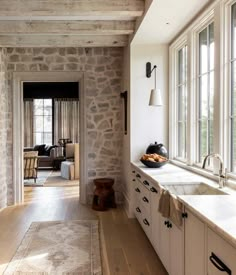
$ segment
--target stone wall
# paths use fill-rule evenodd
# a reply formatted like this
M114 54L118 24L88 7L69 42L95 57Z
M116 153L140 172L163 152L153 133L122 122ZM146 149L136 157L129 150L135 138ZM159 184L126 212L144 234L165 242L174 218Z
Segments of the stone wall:
M93 179L97 177L105 177L107 176L115 178L115 188L117 201L122 201L121 164L122 132L122 120L121 111L122 101L120 97L122 77L123 48L8 48L7 50L8 62L7 66L8 74L8 81L9 85L8 90L10 96L12 99L12 80L13 76L12 72L17 71L21 72L26 71L81 71L85 72L85 91L87 119L87 125L86 138L88 149L87 159L88 169L87 198L91 202L93 190ZM13 188L12 181L12 171L8 179L8 204L12 204L12 192ZM8 154L12 156L12 145L12 141L8 149ZM10 160L12 164L12 157L10 157ZM12 102L10 108L12 111ZM10 126L12 130L12 121Z
M9 104L7 88L6 69L6 49L1 48L0 51L0 161L0 209L6 206L7 202L7 184L8 178L7 178L9 166L9 160L12 159L8 154L10 141L12 139L8 137L10 136L10 126L11 124L9 120L10 119L9 114Z

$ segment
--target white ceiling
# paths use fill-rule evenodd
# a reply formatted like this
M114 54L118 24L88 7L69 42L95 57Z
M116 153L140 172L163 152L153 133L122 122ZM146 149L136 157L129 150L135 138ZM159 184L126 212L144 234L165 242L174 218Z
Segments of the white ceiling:
M207 3L212 2L211 0L153 0L153 1L132 41L132 44L150 44L169 43L186 25Z

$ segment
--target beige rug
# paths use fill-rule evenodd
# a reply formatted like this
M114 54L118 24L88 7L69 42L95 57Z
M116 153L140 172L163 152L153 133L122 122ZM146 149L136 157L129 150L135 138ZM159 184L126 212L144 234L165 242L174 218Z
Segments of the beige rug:
M60 171L52 171L48 178L46 180L44 184L44 187L55 187L68 186L72 186L79 185L79 180L68 180L61 177L61 175Z
M38 170L36 182L34 182L34 179L25 179L24 182L24 186L30 186L34 187L35 185L35 187L40 186L44 186L45 183L50 176L52 172L52 170Z
M32 223L16 253L6 269L4 275L58 275L102 275L101 264L100 249L98 227L98 221L94 220L81 221L36 222Z

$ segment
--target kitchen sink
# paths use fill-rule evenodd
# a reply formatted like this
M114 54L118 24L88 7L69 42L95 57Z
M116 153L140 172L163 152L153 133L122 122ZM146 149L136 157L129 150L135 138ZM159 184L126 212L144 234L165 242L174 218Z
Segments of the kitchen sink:
M205 183L201 182L195 182L193 183L172 184L167 184L162 186L169 191L172 195L216 195L226 195L228 194L219 189L213 187Z

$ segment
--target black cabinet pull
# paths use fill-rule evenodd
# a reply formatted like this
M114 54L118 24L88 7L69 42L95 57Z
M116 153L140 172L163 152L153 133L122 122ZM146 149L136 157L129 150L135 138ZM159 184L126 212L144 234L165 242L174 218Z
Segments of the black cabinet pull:
M187 218L188 216L189 215L185 212L183 213L182 214L182 218Z
M149 203L149 200L145 197L144 197L141 199L145 202Z
M138 178L141 178L140 174L136 174L137 179Z
M137 207L136 210L138 213L141 213L141 211L139 207Z
M151 192L158 193L158 191L153 187L151 187L150 190Z
M172 228L172 224L169 222L167 226L168 228Z
M143 182L144 185L149 186L149 182L145 180Z
M149 226L150 225L148 221L145 219L143 221L144 224Z
M137 180L134 179L131 181L135 182Z
M135 191L139 193L140 193L140 189L138 188L136 188Z
M167 225L168 227L169 221L164 221L164 225Z
M233 274L232 273L231 271L219 258L212 252L210 257L209 258L212 264L219 270L223 272L225 272L229 275Z
M134 169L132 172L133 173L135 173Z

